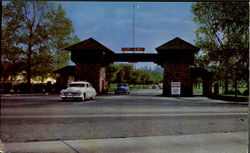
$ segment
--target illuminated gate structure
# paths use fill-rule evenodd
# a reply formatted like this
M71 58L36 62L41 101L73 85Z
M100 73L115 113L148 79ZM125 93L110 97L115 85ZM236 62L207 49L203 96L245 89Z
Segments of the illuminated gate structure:
M211 93L212 85L210 81L209 82L211 76L209 72L203 69L193 67L194 61L194 54L199 52L199 48L177 37L172 40L156 48L157 53L116 53L111 50L92 38L90 38L65 49L71 51L71 59L76 65L71 73L74 77L74 80L86 80L91 83L98 93L103 93L107 92L108 88L108 84L106 80L106 73L105 73L107 65L108 65L114 62L153 62L159 65L164 68L164 72L163 93L164 96L171 96L171 82L180 82L181 88L180 92L180 96L193 96L193 80L197 77L202 77L203 81L203 95L208 95ZM62 70L66 68L62 68L62 69L55 71L61 74L61 81L65 71ZM66 81L70 75L66 75Z

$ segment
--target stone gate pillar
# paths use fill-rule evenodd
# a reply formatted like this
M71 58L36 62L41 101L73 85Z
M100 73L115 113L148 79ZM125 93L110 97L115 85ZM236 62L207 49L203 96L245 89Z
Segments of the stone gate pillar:
M203 95L206 96L210 96L212 92L212 81L210 80L212 80L211 76L212 78L211 74L207 74L207 76L204 76L203 87Z
M170 96L171 94L171 82L180 82L181 84L181 96L191 96L192 94L192 86L189 67L189 64L185 63L177 63L172 61L170 62L164 66L164 75L163 94L167 96Z
M177 37L177 38L174 39L156 48L157 51L159 55L159 59L158 64L164 67L164 74L163 91L163 95L167 96L171 96L171 82L180 82L181 84L181 96L192 96L193 89L192 84L191 74L190 71L190 67L193 63L194 59L194 53L198 53L199 49L191 44Z
M111 58L114 53L114 52L103 45L92 38L83 41L77 44L71 46L65 49L71 51L71 60L76 64L75 81L81 80L90 82L97 92L98 93L106 93L108 89L108 84L106 80L106 66L112 62Z
M95 88L98 93L106 93L108 89L106 81L106 67L104 67L100 64L94 63L77 63L76 66L76 75L75 80L82 81L87 81L91 83L94 88Z

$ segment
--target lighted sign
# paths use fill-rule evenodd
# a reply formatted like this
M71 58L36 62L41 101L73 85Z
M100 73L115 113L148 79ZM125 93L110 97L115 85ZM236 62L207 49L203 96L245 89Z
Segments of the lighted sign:
M129 48L121 48L122 51L145 51L145 48L136 48L133 47Z

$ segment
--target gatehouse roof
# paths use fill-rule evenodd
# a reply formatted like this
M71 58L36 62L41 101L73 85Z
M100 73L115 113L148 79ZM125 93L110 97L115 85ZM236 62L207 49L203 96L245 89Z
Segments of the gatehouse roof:
M57 70L53 71L55 73L66 74L70 74L74 75L75 74L75 70L76 66L68 65L70 66L66 66Z
M191 50L195 52L196 54L199 50L199 48L185 41L178 37L175 38L160 46L155 49L159 52L161 49L161 51L166 50L166 51L171 50Z
M110 52L114 53L113 51L105 46L99 42L92 38L88 38L90 39L85 40L74 45L70 46L64 49L71 51L77 51L92 50L97 50Z

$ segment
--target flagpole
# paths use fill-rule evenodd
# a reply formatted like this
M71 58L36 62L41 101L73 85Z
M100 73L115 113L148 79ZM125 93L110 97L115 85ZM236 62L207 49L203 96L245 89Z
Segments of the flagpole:
M133 26L132 24L133 28L132 26L133 32L133 49L134 47L134 36L135 38L134 29L134 25L135 11L135 4L133 4ZM134 54L134 51L133 52Z

